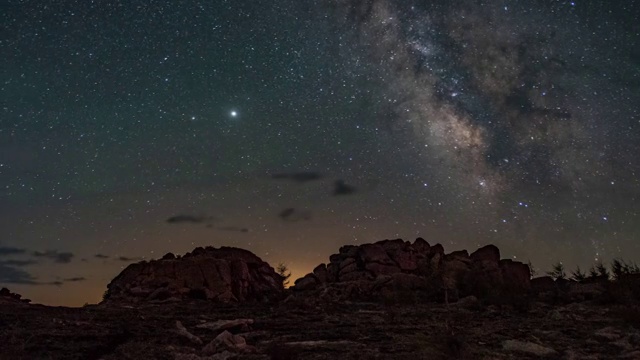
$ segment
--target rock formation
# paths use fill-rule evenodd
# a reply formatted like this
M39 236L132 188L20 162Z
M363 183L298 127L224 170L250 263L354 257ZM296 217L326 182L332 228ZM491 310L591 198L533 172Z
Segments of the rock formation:
M8 289L3 287L0 291L0 304L5 303L29 303L32 301L28 299L22 299L22 296L19 294L13 293Z
M507 293L514 294L527 292L530 287L530 268L525 264L507 259L500 260L500 251L495 245L488 245L477 250L469 255L466 250L445 254L443 246L439 244L432 246L422 238L418 238L412 243L400 239L380 241L372 244L364 244L359 246L349 245L341 247L338 253L330 256L328 264L322 264L316 267L313 272L295 281L293 289L298 292L319 292L323 295L332 294L342 300L360 298L371 300L383 298L388 294L419 294L427 300L454 301L465 296L496 296Z
M179 258L170 253L158 260L144 261L129 265L115 278L110 283L104 301L164 301L190 299L204 299L216 302L270 301L279 299L283 292L283 278L275 272L271 266L249 251L237 248L225 247L217 249L213 247L199 247Z

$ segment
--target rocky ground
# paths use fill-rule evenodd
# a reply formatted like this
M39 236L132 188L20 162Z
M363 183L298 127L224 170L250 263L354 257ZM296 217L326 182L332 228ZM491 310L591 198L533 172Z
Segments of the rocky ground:
M183 256L168 254L159 259L131 264L109 283L102 303L81 308L51 307L32 304L6 289L0 289L0 359L174 359L178 360L271 359L561 359L640 359L640 274L637 267L612 267L614 276L604 272L576 281L546 276L532 279L529 266L501 257L498 247L489 244L470 253L464 250L445 254L442 244L431 245L419 237L413 243L397 239L356 246L344 246L287 290L282 286L285 278L254 254L239 248L197 248Z
M640 359L640 307L636 305L605 305L586 302L558 305L527 301L515 304L487 305L470 297L451 305L404 303L391 301L376 304L351 302L315 304L308 299L296 298L274 305L218 305L202 300L129 305L117 304L90 305L80 308L50 307L14 301L0 304L0 359L288 359L599 359Z

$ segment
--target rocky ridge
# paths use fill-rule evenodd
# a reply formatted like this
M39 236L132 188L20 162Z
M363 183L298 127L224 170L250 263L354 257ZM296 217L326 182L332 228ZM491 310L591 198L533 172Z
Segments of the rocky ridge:
M401 239L380 241L357 246L349 245L341 247L338 253L330 256L328 264L320 264L312 272L297 280L292 288L298 294L312 293L322 298L331 298L335 300L383 300L389 296L403 293L418 296L421 300L454 302L466 296L484 297L527 293L530 288L530 270L528 265L508 259L500 259L499 249L493 245L484 246L470 254L465 250L445 254L443 246L438 244L432 246L422 238L418 238L412 243Z
M31 302L31 300L27 299L22 299L22 296L19 294L13 293L8 289L3 287L0 291L0 304L5 303L22 303L27 304Z
M199 247L181 257L170 253L157 260L139 262L130 265L108 284L105 301L115 302L166 301L179 301L189 299L200 299L224 303L233 303L255 301L261 302L279 300L284 292L282 276L278 275L272 267L250 251L231 247L216 248L212 247Z

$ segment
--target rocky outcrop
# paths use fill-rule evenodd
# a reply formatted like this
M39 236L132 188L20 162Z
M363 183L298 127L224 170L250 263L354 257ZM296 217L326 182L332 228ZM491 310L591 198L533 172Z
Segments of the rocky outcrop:
M475 251L471 255L465 250L445 254L443 246L438 244L432 246L422 238L418 238L413 243L399 239L382 241L358 246L350 245L341 247L338 253L330 256L328 264L320 264L314 271L295 281L293 291L319 293L321 297L329 294L342 300L360 297L370 300L383 297L387 294L402 292L410 292L424 296L428 300L440 300L455 301L459 298L471 295L482 297L489 295L496 296L503 292L516 293L526 293L530 287L530 276L529 267L525 264L507 259L501 260L499 249L493 245L488 245Z
M27 299L22 299L22 296L19 294L13 293L6 288L2 288L1 290L0 288L0 304L5 303L22 303L26 304L31 302L31 300Z
M230 247L215 248L211 247L199 247L181 257L169 253L158 260L144 261L130 265L111 281L105 296L105 301L164 301L190 299L204 299L216 302L237 302L278 300L284 292L282 276L278 275L271 266L249 251Z

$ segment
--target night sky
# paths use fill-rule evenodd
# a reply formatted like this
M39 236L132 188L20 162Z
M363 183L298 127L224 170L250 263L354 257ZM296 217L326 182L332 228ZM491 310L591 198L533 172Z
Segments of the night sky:
M39 303L73 305L98 302L108 282L130 263L171 253L182 254L198 246L238 246L252 251L273 265L284 261L299 278L344 245L420 236L451 251L495 243L504 256L530 262L542 272L559 260L570 268L618 258L640 261L640 3L632 1L412 1L369 0L63 1L3 0L0 9L0 284Z

